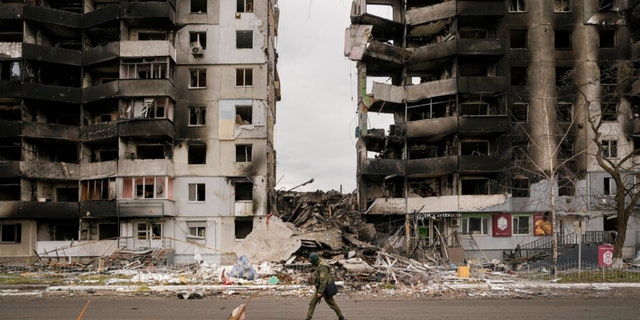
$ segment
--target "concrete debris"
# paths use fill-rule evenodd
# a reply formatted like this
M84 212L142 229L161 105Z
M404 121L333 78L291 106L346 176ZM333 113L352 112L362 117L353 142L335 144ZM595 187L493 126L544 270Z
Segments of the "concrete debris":
M297 236L294 228L289 224L284 223L280 218L273 216L269 216L261 223L256 226L252 231L234 250L238 256L244 256L251 261L260 263L265 261L270 262L278 262L287 260L295 252L301 247L301 239Z

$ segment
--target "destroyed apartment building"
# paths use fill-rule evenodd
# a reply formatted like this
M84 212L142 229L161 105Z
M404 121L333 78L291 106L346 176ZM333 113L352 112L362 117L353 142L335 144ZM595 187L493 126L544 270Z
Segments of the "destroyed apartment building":
M450 244L464 249L464 258L504 259L515 249L551 249L551 223L555 220L559 245L577 243L594 244L611 243L617 218L611 204L616 191L612 178L596 161L597 145L592 141L597 131L605 158L617 161L629 155L635 158L640 147L640 72L639 1L631 0L482 0L353 0L350 26L346 30L345 55L357 64L357 202L365 220L374 223L379 230L405 229L407 255L420 244L432 245L443 239L451 239ZM635 256L640 242L638 221L630 218L623 253L626 258ZM370 120L382 114L392 115L394 123L387 128L369 128ZM628 166L622 168L631 183L640 177L640 167Z
M134 252L145 251L170 263L193 263L194 247L207 248L199 251L210 263L233 263L237 258L230 249L251 232L254 226L267 216L275 198L275 171L274 132L276 103L280 98L276 43L279 13L276 0L239 0L233 1L177 0L0 0L0 249L2 263L31 262L50 257L87 262L115 251Z

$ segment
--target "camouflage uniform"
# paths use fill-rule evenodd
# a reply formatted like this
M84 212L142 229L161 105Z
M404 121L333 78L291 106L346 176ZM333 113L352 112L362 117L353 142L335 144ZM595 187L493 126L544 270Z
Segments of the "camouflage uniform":
M306 319L308 320L312 319L316 306L320 301L323 297L329 307L334 310L339 320L344 320L341 310L335 301L333 296L330 297L322 295L328 283L332 282L334 281L333 276L330 269L330 266L323 262L318 262L314 274L314 285L316 289L314 293L313 297L310 301ZM313 258L312 261L313 264Z

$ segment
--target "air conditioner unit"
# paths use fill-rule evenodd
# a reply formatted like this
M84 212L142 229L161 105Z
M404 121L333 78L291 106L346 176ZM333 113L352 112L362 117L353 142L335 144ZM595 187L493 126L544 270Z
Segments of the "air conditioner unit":
M457 218L453 218L449 220L449 225L452 227L458 227L460 224L460 220Z
M191 53L194 55L202 55L203 53L203 48L200 46L192 46L191 49Z

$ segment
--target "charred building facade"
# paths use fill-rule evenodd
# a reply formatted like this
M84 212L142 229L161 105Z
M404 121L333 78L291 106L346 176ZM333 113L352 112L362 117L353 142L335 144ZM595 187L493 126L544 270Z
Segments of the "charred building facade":
M280 97L275 44L278 20L278 9L274 0L235 0L231 1L191 0L122 1L118 0L0 0L0 237L0 250L3 259L26 258L51 254L76 258L104 256L114 250L163 249L174 263L193 262L194 248L199 246L201 254L216 264L234 258L230 249L250 232L254 223L266 216L274 198L275 157L273 135L276 103Z
M556 229L560 237L594 235L607 243L607 231L615 229L615 214L606 204L614 193L610 177L595 160L596 146L591 124L598 119L604 119L598 129L607 159L621 159L640 148L638 124L639 91L638 34L639 1L625 0L353 0L350 25L346 32L345 55L358 64L357 191L360 210L381 228L405 227L408 253L418 240L432 243L455 233L459 234L466 258L482 256L501 259L506 250L532 243L550 235L551 216L557 217ZM632 256L640 240L632 230L638 230L636 220L631 218L625 244L625 256ZM369 128L369 119L381 113L394 115L390 128ZM626 166L627 177L637 177L640 167Z

